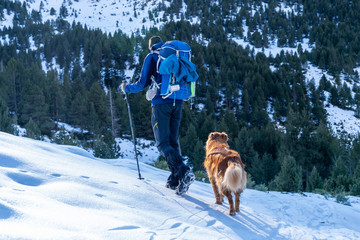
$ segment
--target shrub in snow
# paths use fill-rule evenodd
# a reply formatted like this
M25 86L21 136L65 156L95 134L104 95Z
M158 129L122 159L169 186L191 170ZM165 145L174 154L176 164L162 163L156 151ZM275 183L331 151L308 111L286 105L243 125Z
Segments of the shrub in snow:
M25 126L26 132L25 136L29 138L35 139L39 140L41 137L41 132L38 126L33 120L31 117L28 122Z
M67 132L63 126L61 129L54 134L53 141L58 144L67 145L75 145L73 146L79 145L78 139L71 133L71 135L68 131Z

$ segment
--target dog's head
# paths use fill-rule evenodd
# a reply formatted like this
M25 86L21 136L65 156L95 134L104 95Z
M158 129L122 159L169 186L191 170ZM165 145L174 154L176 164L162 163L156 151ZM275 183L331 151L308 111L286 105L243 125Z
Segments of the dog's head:
M206 143L206 148L207 148L213 143L222 144L226 144L227 146L228 136L225 132L220 133L218 132L213 132L209 134L208 139Z

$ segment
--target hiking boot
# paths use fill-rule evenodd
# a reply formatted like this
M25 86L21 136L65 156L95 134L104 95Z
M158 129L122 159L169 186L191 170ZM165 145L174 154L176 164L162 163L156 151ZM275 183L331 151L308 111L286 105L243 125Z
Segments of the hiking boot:
M171 173L168 178L166 183L165 187L170 189L175 190L176 188L179 184L179 180L175 177L173 173Z
M174 185L173 184L172 186L170 182L167 182L165 186L167 188L172 189L170 190L174 190L178 187Z
M189 188L190 185L194 182L195 178L195 177L194 173L189 170L187 170L184 175L184 176L181 180L179 185L177 186L176 190L176 194L181 195L187 192Z

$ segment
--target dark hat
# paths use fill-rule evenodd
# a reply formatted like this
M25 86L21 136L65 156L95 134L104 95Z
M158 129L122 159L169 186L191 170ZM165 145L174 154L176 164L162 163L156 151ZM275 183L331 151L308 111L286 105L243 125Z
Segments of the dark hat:
M152 36L149 40L149 48L150 50L152 46L158 43L162 42L162 40L160 36Z

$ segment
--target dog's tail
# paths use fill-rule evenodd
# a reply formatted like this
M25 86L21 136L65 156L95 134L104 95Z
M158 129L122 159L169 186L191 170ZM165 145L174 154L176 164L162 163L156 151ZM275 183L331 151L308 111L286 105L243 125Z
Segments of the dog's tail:
M229 162L229 164L224 175L224 177L222 183L223 187L224 187L234 192L241 190L243 191L246 187L247 178L246 177L246 173L240 164L235 162Z

